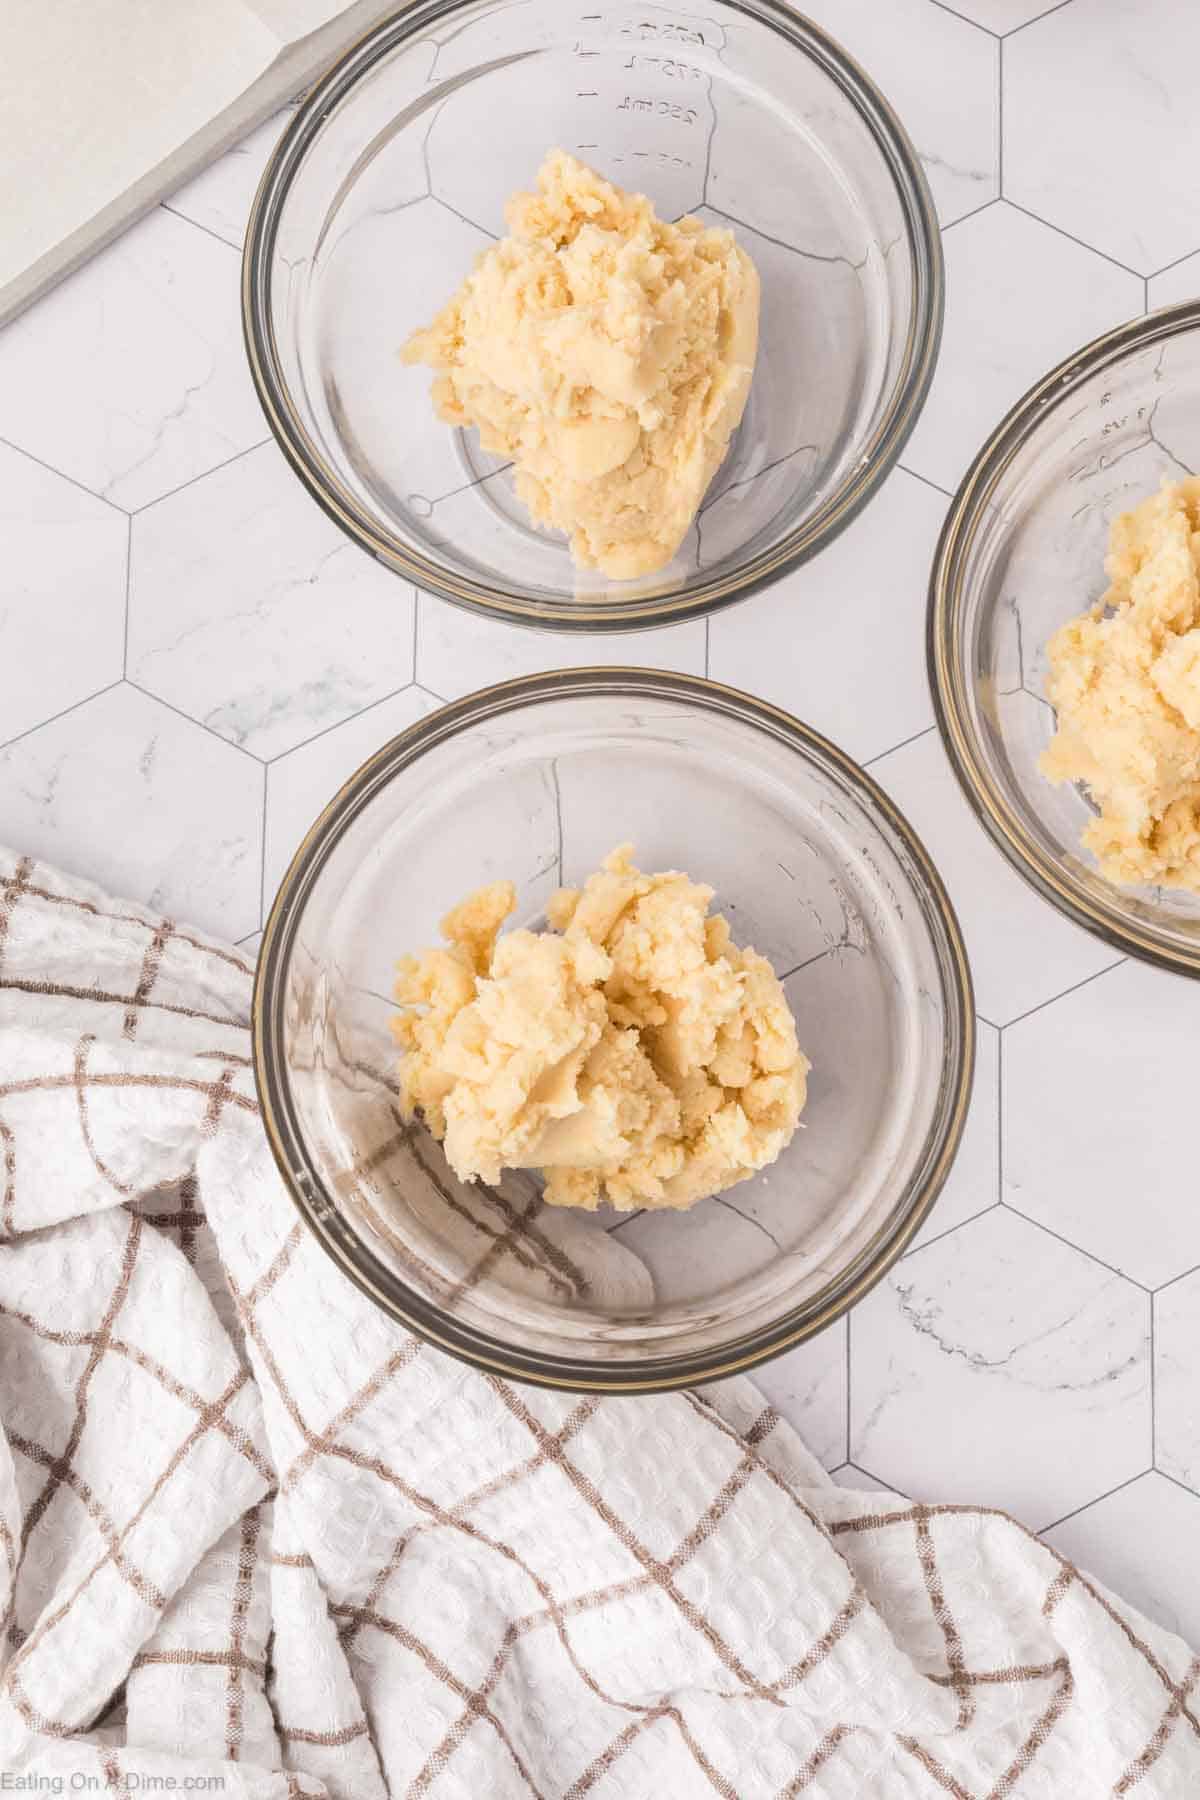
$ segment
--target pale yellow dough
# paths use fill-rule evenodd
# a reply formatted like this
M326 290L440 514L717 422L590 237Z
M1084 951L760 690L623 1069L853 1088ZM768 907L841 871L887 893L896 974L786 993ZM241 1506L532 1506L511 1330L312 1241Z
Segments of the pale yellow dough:
M1200 892L1200 478L1190 478L1165 487L1113 523L1106 566L1111 586L1093 608L1065 624L1050 640L1047 694L1057 711L1058 731L1041 760L1042 771L1054 781L1084 782L1101 813L1084 831L1082 843L1096 855L1102 874L1115 883L1180 886Z
M477 427L483 449L514 461L516 491L536 522L568 533L575 562L619 580L648 575L672 561L743 414L758 349L759 280L754 265L727 230L707 226L690 214L674 225L659 220L649 199L612 186L580 161L559 150L549 152L537 176L537 192L513 195L506 210L510 234L482 255L461 288L427 329L414 332L402 350L403 360L435 369L434 408L449 425Z
M447 945L401 961L396 986L401 1098L407 1116L420 1111L460 1179L495 1182L505 1167L543 1170L548 1202L591 1209L606 1199L618 1208L683 1208L746 1179L776 1159L793 1135L805 1102L808 1068L783 989L766 958L733 945L725 918L708 912L714 892L676 871L645 876L633 866L629 845L616 849L580 890L560 889L547 908L553 930L498 933L517 902L510 882L481 888L442 920Z

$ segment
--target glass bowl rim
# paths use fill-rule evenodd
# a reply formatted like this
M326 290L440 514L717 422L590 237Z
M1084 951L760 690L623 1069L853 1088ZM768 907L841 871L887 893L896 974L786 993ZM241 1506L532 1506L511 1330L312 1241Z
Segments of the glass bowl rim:
M336 60L307 96L271 154L251 209L243 251L241 298L243 334L252 380L274 439L308 492L350 539L418 588L481 615L528 626L568 631L634 630L701 617L759 591L823 550L860 513L897 461L924 405L936 365L944 313L944 266L938 219L919 159L897 115L861 67L827 35L782 0L719 0L724 5L774 29L787 45L814 60L846 95L883 156L902 207L914 276L914 299L901 366L881 418L851 472L811 519L725 577L692 580L673 594L606 601L547 600L529 591L450 574L429 558L405 546L371 520L322 455L299 418L284 380L271 313L272 262L279 221L304 152L319 134L327 111L342 100L385 55L476 0L414 0L368 32Z
M845 1313L889 1271L921 1228L946 1180L961 1142L973 1085L976 1038L972 977L957 916L931 858L904 815L867 772L815 730L763 700L703 677L621 666L560 670L524 676L468 694L419 720L375 751L332 798L299 845L278 890L265 926L251 1002L253 1063L262 1121L284 1185L319 1245L357 1286L411 1333L471 1366L526 1383L576 1392L640 1393L680 1388L742 1372L813 1336ZM933 947L942 974L948 1045L958 1047L939 1096L938 1110L899 1203L819 1305L810 1301L718 1351L636 1358L611 1365L525 1350L447 1316L378 1262L326 1195L295 1119L281 1057L283 1000L296 930L309 889L346 830L374 795L429 748L486 719L520 712L526 704L576 695L653 697L702 707L756 728L807 759L828 762L900 839L945 943Z
M1043 851L988 770L971 717L970 688L959 647L965 596L964 572L967 553L997 485L1015 457L1039 429L1044 419L1099 373L1147 347L1167 342L1200 326L1200 300L1188 300L1138 317L1094 338L1045 374L1011 407L977 453L957 489L940 533L929 580L926 643L928 675L940 735L960 786L976 819L1013 869L1052 907L1113 948L1173 973L1200 977L1200 944L1193 950L1169 943L1113 903L1095 897Z

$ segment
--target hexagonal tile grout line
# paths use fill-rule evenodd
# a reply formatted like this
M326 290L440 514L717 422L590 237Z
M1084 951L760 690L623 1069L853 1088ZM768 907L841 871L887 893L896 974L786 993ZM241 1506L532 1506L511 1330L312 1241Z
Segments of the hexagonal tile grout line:
M1111 973L1131 960L1128 956L1121 956L1109 964L1025 1011L998 1028L1003 1033L1020 1024L1070 995Z
M337 720L323 727L312 736L274 753L271 757L256 757L267 769L283 762L297 752L342 729L414 689L436 702L439 708L449 703L422 681L412 679L397 688L362 707L345 719Z
M124 675L123 682L144 697L161 705L174 714L208 735L225 747L244 755L260 766L265 766L266 760L255 752L217 732L203 721L186 712L180 707L144 686L132 677Z
M264 763L262 769L262 786L260 848L260 887L259 930L265 928L267 912L266 898L267 830L267 816L269 765Z
M953 492L945 488L931 478L907 466L902 461L895 465L898 471L907 475L933 490L948 500L953 500L954 496ZM988 206L994 205L996 201L989 201L976 211L982 211ZM965 217L975 216L972 214Z
M1110 254L1089 243L1004 194L1002 202L1017 212L1116 267L1140 281L1148 279L1142 272L1131 267Z
M5 752L47 726L55 723L124 684L124 677L119 677L94 691L84 696L6 740L0 741L0 752Z
M1007 1212L1054 1239L1065 1247L1099 1266L1149 1297L1153 1296L1154 1290L1127 1272L1099 1257L1094 1252L1067 1238L1040 1220L1026 1214L1006 1199L1002 1199L998 1204Z
M886 1481L876 1473L848 1455L847 1462L877 1485L880 1491L887 1491L898 1495L903 1499L911 1501L912 1497L907 1491L897 1486L894 1482Z
M1004 192L1004 42L1001 36L997 46L997 198L1003 198Z
M1146 278L1147 282L1157 279L1163 275L1168 273L1197 254L1200 246L1195 249L1189 250L1153 272Z
M128 679L128 665L132 556L132 539L133 517L130 513L127 522L125 568L123 640L122 663L122 679Z
M1039 1528L1037 1535L1042 1536L1127 1488L1147 1475L1157 1473L1152 1464L1128 1477L1105 1492L1095 1496L1077 1507Z
M1157 1404L1156 1381L1156 1294L1152 1292L1150 1296L1149 1357L1151 1433L1151 1468L1157 1470Z
M904 1263L937 1244L940 1244L960 1230L994 1211L1004 1203L994 1200L984 1203L977 1211L949 1226L943 1231L924 1239L910 1248L900 1260ZM931 1213L931 1219L936 1214Z
M220 462L195 474L173 488L146 501L139 507L127 509L131 518L139 517L165 501L173 498L199 482L207 479L275 441L269 431L262 439L232 454Z
M167 201L161 201L158 208L184 223L191 226L216 241L233 250L240 256L242 252L242 247L205 224L179 211Z
M107 495L88 486L77 478L56 467L23 446L0 435L0 444L33 463L119 514L129 515L129 509L122 506Z
M853 1313L853 1306L845 1314L846 1323L845 1338L845 1367L846 1383L845 1406L845 1461L850 1462L851 1426L851 1389L852 1379L851 1336Z
M1200 1498L1200 1491L1194 1489L1177 1477L1156 1465L1145 1473L1152 1473L1169 1482L1183 1492L1194 1498Z
M970 210L947 222L940 227L940 233L943 237L963 224L1002 203L1003 197L999 192Z
M1004 1106L1004 1035L1003 1028L999 1028L997 1039L997 1128L996 1149L997 1171L997 1204L1002 1204L1004 1199L1004 1125L1005 1121Z
M935 724L931 724L866 760L861 766L865 769L869 769L877 763L935 732L937 728Z
M1057 4L1052 4L1032 18L1013 28L1008 32L1001 35L1003 41L1014 36L1053 14L1063 10L1069 5L1073 4L1073 0L1057 0Z
M958 19L1000 44L1054 13L1064 9L1073 0L1057 0L1043 11L1004 32L998 31L960 12L946 0L929 0L932 5Z
M1164 1293L1178 1283L1200 1272L1200 1264L1196 1264L1155 1287L1152 1291L1156 1296Z
M805 260L827 264L841 264L856 272L864 267L868 259L866 254L855 263L843 254L828 255L809 250L762 229L704 199L700 208L714 214L720 219L736 226L758 238ZM893 248L898 239L892 239L886 247L885 254ZM938 227L943 230L949 227Z
M432 200L434 204L439 206L473 229L477 230L494 242L499 242L497 234L462 212L431 189L427 195L417 197L405 205L415 204L418 199L427 198Z

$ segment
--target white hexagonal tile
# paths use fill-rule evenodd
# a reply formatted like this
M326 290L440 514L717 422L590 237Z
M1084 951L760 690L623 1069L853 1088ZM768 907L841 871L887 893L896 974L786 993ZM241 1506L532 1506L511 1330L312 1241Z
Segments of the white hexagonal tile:
M871 772L907 815L933 857L947 885L963 929L973 973L979 1013L999 1027L1114 962L1114 952L1056 913L1012 870L978 825L953 775L935 730L872 763Z
M903 456L905 465L952 491L972 459L1008 407L1051 366L1096 335L1143 310L1144 292L1141 280L1001 201L948 230L944 237L947 289L946 325L938 365L928 401Z
M1149 280L1148 287L1148 301L1151 309L1196 299L1200 294L1200 250L1166 268Z
M1193 71L1200 58L1200 10L1175 0L1076 0L1020 32L1004 50L1004 175L1006 195L1089 244L1147 276L1197 246L1200 238L1193 173L1200 155L1200 124L1195 111Z
M272 116L233 148L168 197L163 204L170 211L198 225L240 250L243 244L250 209L268 159L295 111L291 106Z
M949 1232L996 1204L999 1198L999 1102L1000 1034L992 1025L977 1019L976 1073L969 1112L960 1148L946 1185L914 1243L914 1250Z
M925 666L924 625L928 571L946 505L944 497L917 478L897 470L864 514L821 556L785 577L766 592L711 618L709 670L714 678L752 691L791 711L861 761L879 755L929 726L933 717Z
M1045 1534L1046 1542L1101 1582L1111 1593L1192 1644L1200 1642L1200 1563L1191 1549L1200 1534L1200 1499L1157 1473L1148 1474L1089 1506Z
M1156 1287L1200 1262L1200 1216L1187 1181L1180 1179L1193 1157L1193 1058L1200 1035L1200 992L1193 983L1129 961L1014 1025L1004 1036L1004 1194L1014 1207L1146 1286Z
M705 625L703 619L643 633L587 634L550 632L511 626L478 616L421 593L417 634L417 680L441 699L457 698L483 686L517 676L559 668L598 665L635 665L696 674L705 672Z
M0 532L5 564L0 600L0 741L7 741L120 678L122 673L128 521L120 512L22 454L0 443Z
M887 1495L901 1501L906 1501L908 1497L895 1488L883 1483L876 1476L847 1461L829 1472L840 1487L867 1493L878 1493Z
M1155 1467L1200 1493L1200 1268L1166 1285L1154 1297L1155 1353Z
M413 594L410 587L352 543L312 502L273 443L264 445L137 515L133 523L127 671L130 679L251 753L265 757L280 754L409 683L413 672Z
M1037 1530L1149 1466L1151 1455L1149 1298L1129 1283L1003 1208L997 1208L906 1259L856 1308L852 1322L850 1459L920 1498L999 1505Z
M751 1377L756 1388L797 1431L807 1447L828 1470L845 1461L847 1432L847 1347L846 1322L842 1318L813 1338L752 1371Z
M238 257L233 249L159 207L0 333L0 435L124 508L138 508L266 438L267 431L246 367L240 321Z
M1063 4L1063 0L952 0L945 0L950 10L960 17L998 35L1005 35L1041 16L1055 6ZM935 0L935 4L941 4L943 0Z
M93 880L111 891L235 941L260 923L263 772L251 759L157 702L122 683L0 751L0 841Z
M298 845L327 803L369 757L402 731L438 707L437 699L412 685L272 763L267 775L266 842L264 866L265 895L268 906ZM459 896L449 896L448 904Z
M996 44L970 24L922 0L891 0L883 7L875 0L805 0L803 11L854 55L894 105L920 156L943 223L951 222L998 194L998 50ZM921 55L913 55L915 42L921 43ZM936 81L929 78L933 66L939 71Z

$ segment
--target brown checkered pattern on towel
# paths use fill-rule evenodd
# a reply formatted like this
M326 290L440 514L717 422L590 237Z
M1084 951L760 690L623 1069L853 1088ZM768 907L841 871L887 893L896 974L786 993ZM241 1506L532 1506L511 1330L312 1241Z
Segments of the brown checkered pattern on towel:
M150 1777L222 1777L225 1791L254 1797L428 1795L474 1800L681 1797L960 1800L1200 1793L1200 1664L1180 1641L1140 1619L1005 1516L982 1506L917 1505L834 1488L747 1381L691 1395L602 1401L544 1394L474 1374L405 1337L339 1276L299 1227L261 1136L248 1060L249 970L238 955L28 861L0 855L0 1769L92 1778L115 1793L145 1791ZM515 1217L480 1254L539 1256Z

